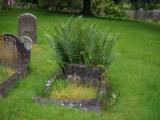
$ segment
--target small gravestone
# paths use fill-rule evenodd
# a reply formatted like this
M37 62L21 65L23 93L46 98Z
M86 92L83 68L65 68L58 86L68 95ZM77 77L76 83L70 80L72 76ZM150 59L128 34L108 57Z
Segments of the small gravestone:
M33 42L33 43L37 43L37 18L33 15L29 13L23 13L25 14L20 14L22 15L18 16L18 33L19 37L23 36L27 36L31 38Z
M156 21L160 20L160 10L153 10L152 13L152 19Z
M142 8L140 8L138 12L138 19L143 20L144 20L146 15L145 14L145 10Z

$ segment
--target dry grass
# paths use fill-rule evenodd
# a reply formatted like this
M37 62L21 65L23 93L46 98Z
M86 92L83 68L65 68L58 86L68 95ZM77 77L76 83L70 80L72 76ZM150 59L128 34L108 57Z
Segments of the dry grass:
M2 66L0 66L0 84L4 82L7 78L15 73L15 70L11 68Z
M97 88L89 87L85 86L74 83L71 83L67 85L68 86L62 89L57 89L52 91L51 93L51 97L57 99L72 99L76 100L81 99L91 99L96 97L97 90L95 89Z

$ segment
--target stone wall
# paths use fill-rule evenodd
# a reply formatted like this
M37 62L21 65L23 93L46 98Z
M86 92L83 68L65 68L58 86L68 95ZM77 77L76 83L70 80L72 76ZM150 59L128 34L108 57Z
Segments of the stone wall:
M145 19L160 20L160 10L149 10L139 9L138 11L132 10L127 10L126 13L128 17L133 18L140 19L144 20Z

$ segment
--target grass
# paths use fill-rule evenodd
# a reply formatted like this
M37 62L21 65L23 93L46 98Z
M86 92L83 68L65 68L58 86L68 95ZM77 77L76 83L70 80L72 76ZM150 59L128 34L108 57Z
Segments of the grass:
M70 82L66 80L57 80L56 79L55 84L52 85L52 90L50 94L50 97L57 99L70 99L74 100L87 99L91 99L96 98L96 94L97 92L96 88L91 87L82 85L75 82Z
M34 45L33 48L31 58L31 72L19 82L16 85L14 89L9 92L7 97L0 99L0 119L4 120L72 120L78 119L79 120L160 120L159 112L160 114L160 96L160 50L160 26L156 24L143 22L125 20L96 18L88 17L84 18L84 22L97 23L99 30L104 30L104 28L109 28L111 32L120 32L119 41L115 44L114 50L117 54L117 58L110 67L109 71L110 83L112 84L114 92L118 95L118 99L117 103L113 106L102 112L101 115L93 112L76 111L72 109L68 109L64 107L53 105L42 105L32 102L32 97L36 95L37 87L42 86L55 71L57 67L57 64L55 60L52 56L52 50L49 46L44 34L46 30L52 31L54 26L58 23L62 23L68 20L69 15L58 14L44 11L40 10L33 11L27 10L19 10L13 9L9 11L0 11L0 33L5 32L9 32L17 35L17 24L16 19L19 14L25 12L30 12L36 15L38 19L38 45Z
M14 74L14 70L8 67L5 67L0 65L0 84L2 84L7 78L13 74Z

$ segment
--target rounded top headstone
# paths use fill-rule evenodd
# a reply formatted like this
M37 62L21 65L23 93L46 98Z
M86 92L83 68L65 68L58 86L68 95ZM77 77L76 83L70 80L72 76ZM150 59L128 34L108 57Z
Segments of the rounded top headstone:
M37 43L37 17L30 13L24 13L18 16L18 33L19 37L25 36L30 37L33 42L33 43Z
M37 19L37 17L30 13L24 13L20 15L19 14L18 18L31 16L32 18Z
M2 61L4 57L5 63L7 63L9 65L15 66L17 68L21 67L22 68L22 67L26 67L28 64L30 60L30 53L32 46L32 41L29 37L25 36L24 36L21 38L19 38L13 35L8 33L3 33L5 34L0 35L2 43L1 41L0 46L4 46L9 54L8 55L12 54L13 56L17 56L13 58L14 60L13 62L11 61L12 59L12 57L7 57L6 59L6 52L4 55L0 56L2 59ZM9 63L10 61L12 62L10 63ZM23 69L24 70L26 68Z

